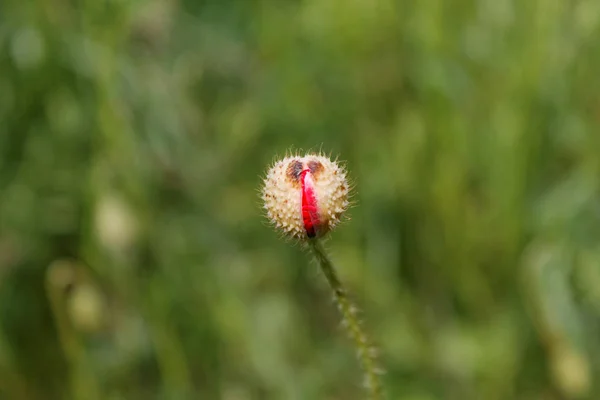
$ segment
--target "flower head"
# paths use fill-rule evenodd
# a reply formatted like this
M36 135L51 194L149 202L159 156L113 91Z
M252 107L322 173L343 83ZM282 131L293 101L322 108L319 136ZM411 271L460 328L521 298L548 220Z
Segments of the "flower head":
M323 155L310 154L303 156L290 156L274 163L267 173L261 193L267 215L270 221L285 234L291 237L302 240L310 238L323 236L334 228L349 205L348 199L349 189L345 169Z

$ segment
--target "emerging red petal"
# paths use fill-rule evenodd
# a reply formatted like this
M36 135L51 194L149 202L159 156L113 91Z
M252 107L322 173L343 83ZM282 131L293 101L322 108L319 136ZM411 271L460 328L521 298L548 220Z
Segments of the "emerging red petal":
M309 238L315 237L317 233L316 231L320 223L319 219L317 203L315 192L314 180L313 179L312 174L309 169L305 169L301 173L302 201L302 215L304 227Z

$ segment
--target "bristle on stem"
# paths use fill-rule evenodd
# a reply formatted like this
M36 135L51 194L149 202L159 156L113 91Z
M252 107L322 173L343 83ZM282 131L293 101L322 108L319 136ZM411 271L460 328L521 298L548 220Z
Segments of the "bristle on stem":
M357 315L357 309L349 298L346 291L338 277L334 267L321 242L317 237L308 241L309 246L329 284L333 292L335 301L342 315L343 323L355 344L358 357L362 365L365 375L365 385L370 395L370 400L378 400L383 399L383 387L380 379L381 371L376 358L376 352L369 339L362 327Z

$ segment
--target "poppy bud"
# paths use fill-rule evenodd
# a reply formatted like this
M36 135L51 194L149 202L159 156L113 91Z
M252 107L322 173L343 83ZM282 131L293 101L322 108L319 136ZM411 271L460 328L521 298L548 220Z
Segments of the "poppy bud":
M323 155L309 154L302 157L298 156L290 156L274 163L267 173L262 190L262 198L268 219L287 236L302 240L315 237L321 237L333 229L339 222L341 217L348 207L349 186L347 180L345 169Z

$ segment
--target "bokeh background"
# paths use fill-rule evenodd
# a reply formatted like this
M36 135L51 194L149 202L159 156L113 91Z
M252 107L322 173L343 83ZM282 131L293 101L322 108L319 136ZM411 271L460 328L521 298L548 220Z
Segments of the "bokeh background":
M0 6L0 398L9 400L264 399L363 399L360 369L322 276L301 247L280 239L264 220L257 192L267 165L289 150L321 150L345 160L356 188L349 221L336 229L327 244L341 277L360 306L365 325L380 349L389 399L423 400L438 399L597 399L600 395L600 195L600 3L594 0L559 1L553 0L286 0L108 0L3 0Z

